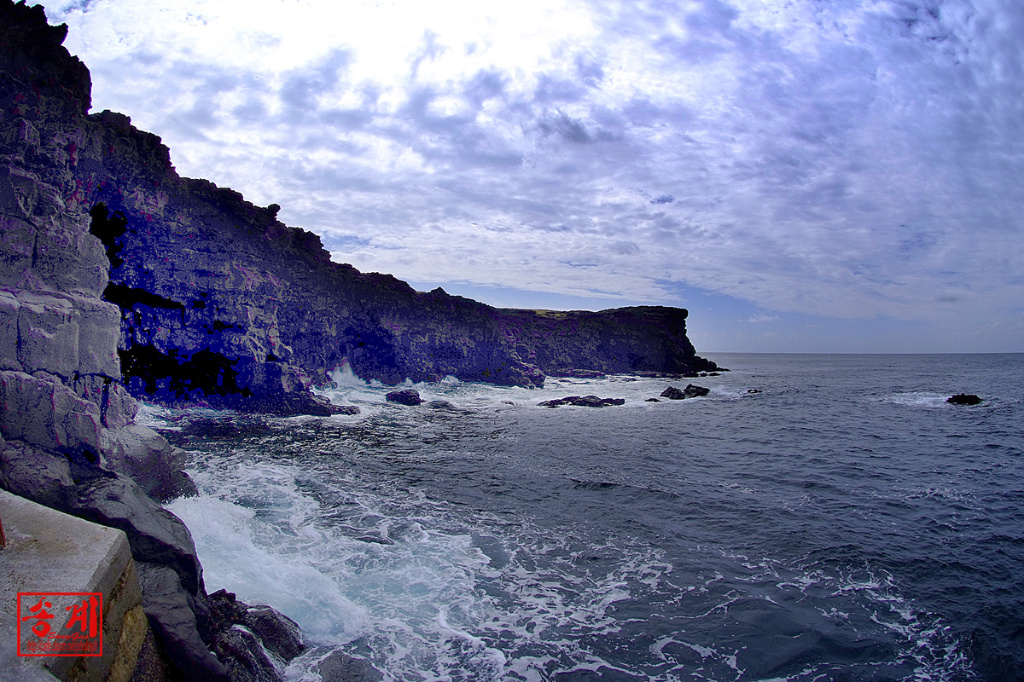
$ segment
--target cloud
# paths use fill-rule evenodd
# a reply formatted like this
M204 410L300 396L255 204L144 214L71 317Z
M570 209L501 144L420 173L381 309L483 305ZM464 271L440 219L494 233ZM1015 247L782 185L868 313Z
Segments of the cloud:
M256 203L281 203L283 220L318 231L357 266L419 281L454 282L576 295L588 290L625 300L678 305L680 286L727 294L767 311L913 320L986 319L1020 312L1024 185L1011 179L1024 176L1024 58L1024 6L1010 0L791 0L529 2L503 6L454 1L448 8L411 2L337 4L310 0L302 3L94 0L88 5L43 1L51 18L72 24L67 43L94 72L96 107L125 111L141 127L163 136L181 173L234 187Z

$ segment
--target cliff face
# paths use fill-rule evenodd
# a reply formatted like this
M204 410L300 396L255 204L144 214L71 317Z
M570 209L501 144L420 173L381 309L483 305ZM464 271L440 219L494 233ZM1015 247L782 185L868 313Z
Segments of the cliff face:
M278 222L276 206L257 208L233 191L177 175L159 138L132 126L128 117L110 112L89 115L89 73L60 46L67 28L47 29L44 42L33 43L7 30L4 47L4 115L0 125L7 168L0 172L4 208L4 314L26 330L0 337L5 357L17 358L10 368L29 372L42 369L84 386L76 391L102 394L100 406L124 403L121 378L130 395L170 403L201 401L212 405L271 411L329 413L331 407L309 395L308 387L347 358L356 375L389 383L455 376L463 380L527 386L543 384L544 374L574 371L684 373L716 368L696 355L685 335L685 310L655 307L565 313L498 309L436 290L425 294L388 275L360 273L350 266L331 262L317 235ZM46 302L29 302L13 290L46 292ZM48 326L34 337L28 330L44 309ZM74 346L76 354L54 351Z
M596 313L502 310L437 290L423 294L394 278L331 262L317 235L279 223L276 206L257 208L229 189L177 176L158 137L134 128L125 115L108 112L90 115L90 74L62 45L68 28L48 26L42 8L0 0L0 489L126 532L139 573L146 615L172 679L277 679L271 665L241 674L270 640L239 642L231 624L251 625L258 615L229 597L207 595L189 529L154 501L196 492L183 470L184 454L152 430L134 423L138 397L173 404L195 402L260 411L330 414L335 409L308 389L347 358L356 374L390 383L455 376L468 381L541 386L545 373L649 371L683 373L716 368L697 356L685 335L686 310L654 307L627 308Z
M48 27L42 8L0 0L0 488L16 495L126 533L139 575L149 634L140 656L156 667L143 674L148 679L201 679L208 680L279 679L269 661L258 676L236 674L269 640L237 643L230 624L213 619L192 537L184 524L155 501L195 492L195 486L182 470L185 455L153 430L133 423L138 405L125 389L119 354L123 309L113 302L119 289L110 287L111 252L94 233L117 228L93 221L91 197L82 187L80 162L100 155L99 145L114 138L108 122L87 119L90 86L88 70L61 46L67 27ZM138 157L166 168L167 151L143 134L131 144L151 146L136 149ZM138 166L134 171L141 178L150 167ZM239 619L249 613L238 605Z

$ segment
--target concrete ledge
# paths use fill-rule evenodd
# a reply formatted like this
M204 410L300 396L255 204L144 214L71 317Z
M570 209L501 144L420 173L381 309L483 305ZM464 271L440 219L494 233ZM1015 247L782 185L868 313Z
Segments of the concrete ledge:
M0 680L62 680L66 682L122 682L130 678L148 627L141 613L141 592L127 538L123 531L92 523L54 510L0 490L0 512L8 542L7 548L0 550ZM18 592L99 592L103 594L103 657L48 656L27 658L17 656L17 596ZM53 597L54 630L68 622L66 607L77 601L74 597ZM22 627L22 645L31 637L29 629Z

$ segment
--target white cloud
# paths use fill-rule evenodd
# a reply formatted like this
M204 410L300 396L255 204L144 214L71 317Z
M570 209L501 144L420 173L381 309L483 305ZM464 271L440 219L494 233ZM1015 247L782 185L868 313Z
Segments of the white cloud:
M1024 6L1014 0L729 0L480 3L93 0L83 11L70 3L44 2L51 19L72 24L67 44L94 72L94 104L128 113L136 124L163 136L181 173L234 187L259 204L280 203L284 221L320 231L329 247L358 267L419 281L455 281L558 293L612 292L628 300L675 304L679 284L747 299L766 311L923 320L946 324L957 316L981 324L1020 312L1024 185L1024 99Z

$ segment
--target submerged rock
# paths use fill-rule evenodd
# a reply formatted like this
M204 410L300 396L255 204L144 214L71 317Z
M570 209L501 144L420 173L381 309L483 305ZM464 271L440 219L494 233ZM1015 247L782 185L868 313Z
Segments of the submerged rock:
M588 407L602 407L616 405L623 405L626 399L620 398L601 398L595 395L588 396L568 396L564 398L545 401L538 403L538 406L553 408L565 405Z
M950 397L946 400L947 403L959 405L977 405L984 401L979 396L972 394L957 394Z
M350 655L340 650L334 650L318 664L318 669L322 682L379 682L384 677L368 660Z
M415 406L421 404L423 401L418 392L413 389L405 389L387 393L385 397L388 402L393 402L409 406Z
M665 389L660 395L671 400L679 400L691 398L707 396L711 390L704 387L689 384L682 390L671 386Z

